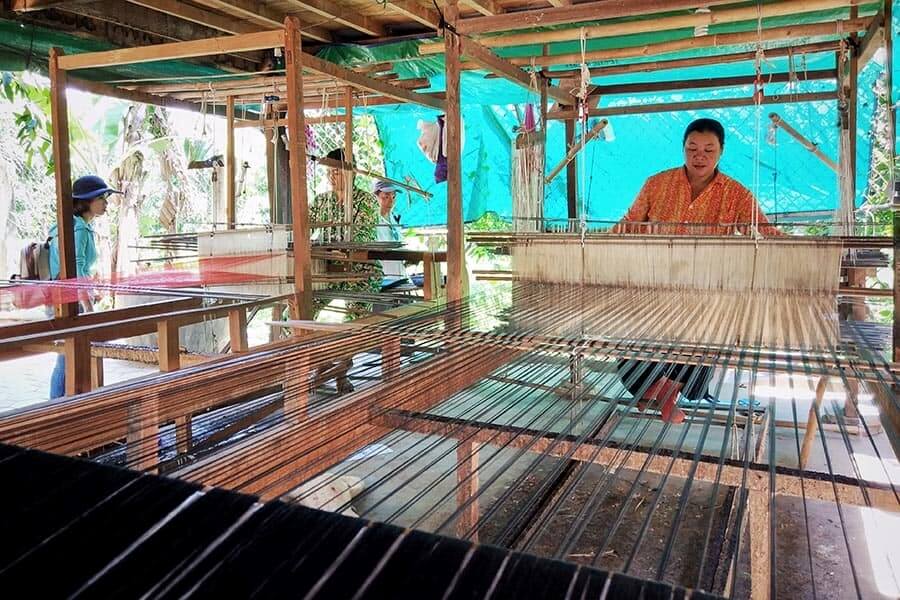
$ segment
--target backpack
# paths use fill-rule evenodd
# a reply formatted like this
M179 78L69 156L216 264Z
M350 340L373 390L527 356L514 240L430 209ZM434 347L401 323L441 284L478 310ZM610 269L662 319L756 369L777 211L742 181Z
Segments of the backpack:
M20 270L18 275L13 275L13 279L40 280L50 280L50 243L53 238L48 238L45 242L41 243L37 242L32 242L22 249L20 256Z

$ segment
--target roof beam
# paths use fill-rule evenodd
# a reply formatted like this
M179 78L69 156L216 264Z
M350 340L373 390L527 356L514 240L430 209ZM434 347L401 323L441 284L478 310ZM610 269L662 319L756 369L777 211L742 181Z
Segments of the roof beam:
M261 2L257 0L193 0L194 2L227 14L254 22L266 28L282 28L286 14L269 9ZM333 42L333 37L329 31L320 27L305 25L301 25L302 33L304 37L327 43Z
M635 94L653 92L665 92L683 90L733 87L753 85L757 79L755 75L712 78L649 82L613 84L596 86L592 89L591 96L605 97L611 95ZM796 74L804 81L823 80L837 80L837 73L836 69L821 69ZM764 84L770 84L785 83L791 81L791 73L765 74Z
M88 0L12 0L10 3L10 9L16 12L26 12L50 9L53 8L65 8L74 4L84 3Z
M356 30L367 35L377 37L386 37L388 33L384 25L370 18L340 7L334 2L329 2L322 0L291 0L291 4L301 9L306 10Z
M197 24L209 27L228 34L238 34L249 33L262 30L261 26L242 19L219 15L187 4L178 0L126 0L132 4L185 20Z
M532 75L495 54L475 41L463 36L459 36L461 55L466 56L486 69L529 90L539 93L533 86ZM564 92L558 87L548 85L548 94L560 103L569 104L573 102L572 96ZM542 77L540 74L534 77Z
M594 21L623 17L648 15L671 11L705 8L721 4L734 3L734 0L607 0L590 2L574 5L567 0L553 7L509 13L498 16L473 17L461 20L456 29L462 34L476 34L508 31L538 27Z
M764 4L760 7L754 6L735 8L726 8L719 10L617 23L608 23L589 26L495 36L483 38L480 42L487 47L506 47L541 43L539 44L580 40L583 33L587 40L688 28L704 27L748 21L755 23L761 12L763 18L793 15L846 7L862 0L807 0L803 2L792 1L787 2L783 1L771 4ZM423 45L420 49L421 55L442 53L443 44L436 42ZM580 4L570 8L580 8ZM511 18L507 14L502 18Z
M745 43L776 41L815 36L844 36L853 31L865 31L871 18L864 18L808 25L781 27L763 30L758 34L757 30L725 34L709 35L648 45L585 52L584 59L588 62L604 60L650 56L683 50L712 47L722 47ZM509 60L514 64L531 64L532 59L537 66L580 64L582 56L579 52L532 58L515 58Z
M395 1L387 1L385 4L387 8L391 9L395 12L433 29L437 30L440 25L440 15L434 10L424 7L413 0L397 0Z

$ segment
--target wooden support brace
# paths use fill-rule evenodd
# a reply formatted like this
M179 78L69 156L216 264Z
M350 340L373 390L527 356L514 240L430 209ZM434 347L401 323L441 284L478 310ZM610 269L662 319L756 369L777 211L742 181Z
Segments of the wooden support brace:
M789 124L782 119L777 113L770 113L769 117L774 124L782 129L794 139L829 167L832 171L837 172L838 168L837 163L822 152L817 145L801 134Z
M91 356L91 389L94 390L104 386L104 358L101 356Z
M560 173L565 166L571 162L580 151L591 141L599 135L608 124L607 119L602 119L595 124L590 131L586 132L580 140L574 146L570 146L566 154L563 158L550 172L545 178L545 184L550 184L555 177Z
M810 407L799 459L799 467L802 469L806 467L813 443L817 432L819 420L817 417L817 413L820 409L829 380L827 376L819 377L816 388L815 398L813 403Z

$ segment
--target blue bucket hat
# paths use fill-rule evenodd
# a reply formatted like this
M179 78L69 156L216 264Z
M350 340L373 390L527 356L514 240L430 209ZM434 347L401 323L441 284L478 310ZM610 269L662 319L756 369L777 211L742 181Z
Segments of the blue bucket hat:
M95 175L88 175L79 178L74 181L72 188L72 195L74 200L91 200L107 193L111 193L122 194L122 192L109 187L103 179Z

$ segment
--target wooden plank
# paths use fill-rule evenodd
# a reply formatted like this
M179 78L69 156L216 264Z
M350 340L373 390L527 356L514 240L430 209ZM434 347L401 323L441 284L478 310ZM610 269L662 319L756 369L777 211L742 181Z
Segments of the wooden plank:
M263 27L243 19L225 16L205 10L177 0L127 0L129 3L214 29L230 34L242 34L258 31Z
M461 53L468 57L486 69L514 83L518 84L529 91L536 92L531 74L497 55L477 42L465 37L459 37ZM548 92L556 101L563 103L571 103L573 99L571 95L562 91L557 87L551 87ZM536 75L536 84L540 87L541 76Z
M438 109L445 110L445 104L443 100L430 95L420 94L367 76L309 54L303 54L303 67L312 71L332 76L341 81L348 83L356 88L369 91L393 99Z
M226 229L234 229L236 221L236 155L234 130L235 110L235 102L233 96L228 96L226 100L226 154L225 158L226 188L226 193L225 197L226 205Z
M438 29L440 25L440 15L434 10L424 7L415 0L397 0L395 1L387 1L384 3L386 8L393 10L393 11L434 30Z
M708 35L639 46L613 48L586 52L583 59L588 62L652 56L684 50L715 47L722 48L729 46L750 43L778 41L819 36L842 36L851 31L864 31L870 22L868 18L850 20L840 20L835 22L770 28L764 29L758 34L756 30L733 33ZM581 52L576 52L534 58L535 65L542 67L569 64L575 65L580 64L582 57ZM510 63L522 65L531 65L532 58L511 58Z
M496 16L471 17L460 21L457 28L460 34L467 35L508 31L603 20L615 18L648 15L663 12L704 8L721 4L731 4L733 0L603 0L553 8L543 8L514 12Z
M601 117L695 110L703 110L715 108L725 108L745 106L751 106L755 104L754 97L682 102L678 103L650 104L589 109L588 113L589 117ZM764 96L760 103L764 105L836 100L836 92L814 92L816 93L793 94L782 96ZM572 119L577 116L574 112L566 111L567 112L549 113L548 118L552 120Z
M127 411L126 457L128 468L153 473L157 472L158 464L158 446L159 422L158 410L159 406L158 397L154 394L150 394L145 397L133 401L128 404Z
M158 361L161 372L170 372L180 369L179 327L172 321L169 320L159 321L157 328Z
M58 64L65 57L59 48L51 48L49 56L49 71L51 90L51 107L52 139L56 196L57 241L59 250L59 280L77 277L74 237L74 222L71 182L70 147L66 91L67 83L67 74ZM78 303L69 303L57 307L57 317L70 317L76 314Z
M485 16L499 15L505 13L504 9L493 0L460 0L461 4L475 10Z
M755 60L756 51L747 51L679 59L659 60L628 64L620 64L589 68L591 77L598 77L635 73L653 72L662 70L722 64ZM768 49L764 52L767 58L785 57L790 53L795 57L804 54L835 51L839 45L837 41L828 41L789 47ZM580 78L580 69L563 69L554 71L545 70L544 74L550 79L569 78Z
M447 144L447 293L449 302L458 302L463 298L464 254L464 229L462 209L461 157L460 74L461 37L452 31L444 30L446 95L445 129ZM445 17L451 25L456 23L458 16L458 6L454 0L450 0L445 8Z
M59 57L59 69L70 70L99 68L156 61L191 58L256 50L264 50L282 46L284 42L282 30L274 30L261 32L199 40L152 45L143 47L119 49Z
M269 9L264 2L257 0L194 0L194 4L199 4L216 10L260 25L267 28L281 28L287 15L282 12ZM334 41L330 31L323 28L305 23L301 23L300 26L305 36L328 44Z
M792 0L762 4L760 8L755 5L665 16L649 19L644 19L532 32L512 34L481 38L481 43L487 47L509 47L540 43L552 43L578 41L584 35L588 40L681 29L713 26L734 23L753 22L753 35L756 35L756 22L760 10L763 19L798 15L813 12L847 7L851 0L808 0L797 2ZM426 55L441 52L440 43L422 44L420 48L421 54ZM659 6L658 2L649 3Z
M104 386L104 358L100 356L94 356L92 348L91 365L91 390L95 390Z
M290 0L291 4L301 9L309 11L317 15L349 27L370 36L379 37L385 37L389 35L383 24L371 18L346 8L342 8L338 3L321 0Z
M304 58L301 42L300 23L296 18L288 17L285 21L284 36L285 56L288 90L287 98L288 102L287 121L290 134L288 143L291 199L295 297L297 318L311 319L313 315L313 295L311 265L311 257L306 172L307 165L305 124L303 107L299 105L302 99Z

